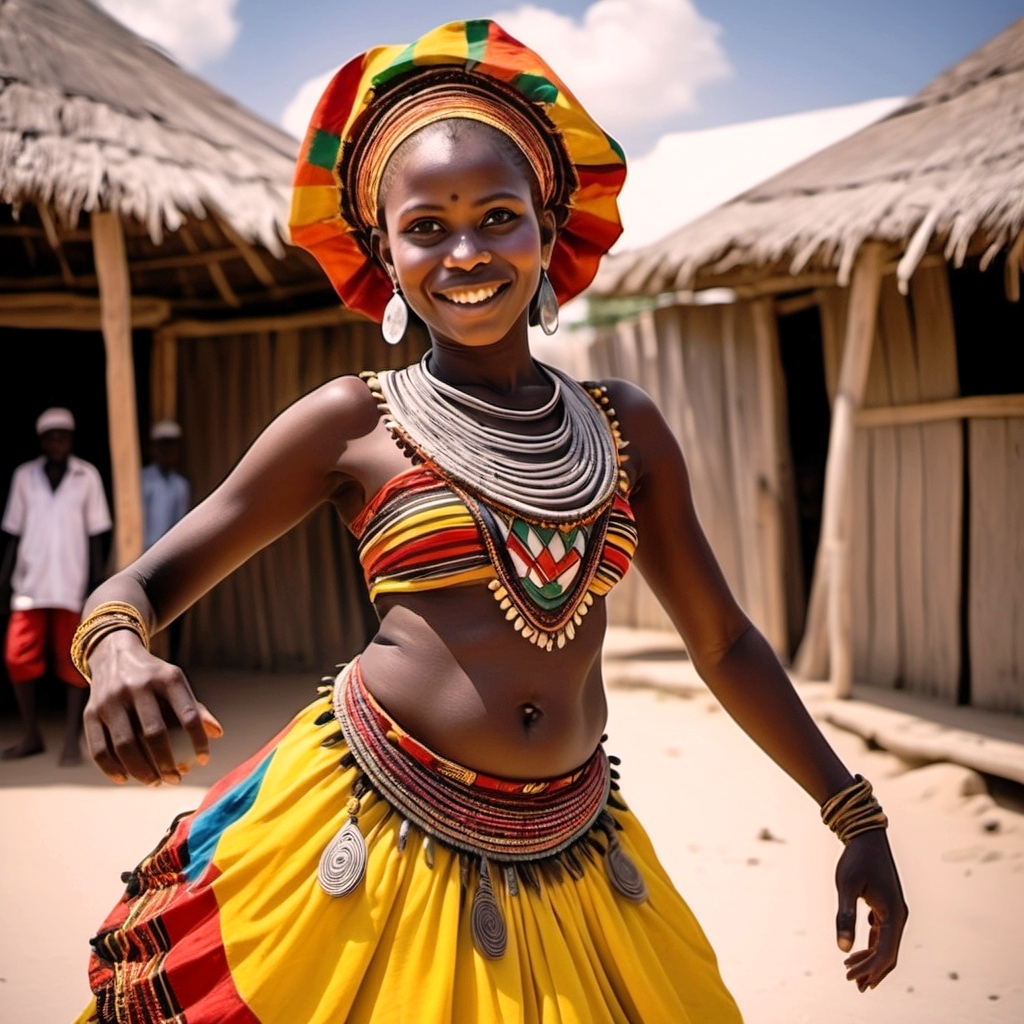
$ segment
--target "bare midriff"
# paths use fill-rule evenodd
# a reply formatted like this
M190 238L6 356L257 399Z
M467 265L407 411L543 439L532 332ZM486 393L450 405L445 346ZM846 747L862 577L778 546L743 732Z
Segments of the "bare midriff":
M571 643L549 652L533 646L512 630L486 588L474 585L378 601L381 628L360 658L365 685L398 724L432 749L450 759L481 772L516 779L540 779L564 774L584 763L598 745L607 720L599 654L605 626L603 602L597 600Z

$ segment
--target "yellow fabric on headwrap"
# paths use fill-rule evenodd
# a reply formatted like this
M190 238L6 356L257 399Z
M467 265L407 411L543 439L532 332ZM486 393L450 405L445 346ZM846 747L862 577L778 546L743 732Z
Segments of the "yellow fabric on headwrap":
M625 179L625 158L619 146L597 126L570 91L541 58L488 19L453 22L428 33L410 45L373 48L346 64L328 85L313 115L297 163L290 221L292 240L315 255L345 304L379 321L393 289L389 278L367 249L365 227L376 219L373 183L367 182L366 196L349 195L338 171L346 150L357 142L358 129L403 82L429 70L451 69L479 82L483 93L489 85L515 92L526 109L535 110L552 125L569 166L556 169L555 178L573 184L569 214L558 232L548 273L559 300L565 302L589 285L603 256L622 232L615 200ZM513 105L503 106L500 97L493 109L497 128L515 141L535 170L543 193L546 182L540 156L529 128L515 135ZM474 101L471 113L446 115L484 120L486 109ZM388 143L383 159L374 161L379 175L399 142ZM356 223L355 209L371 214L363 224ZM422 118L413 117L411 123L423 128ZM416 128L398 133L407 138ZM375 173L359 166L357 173Z

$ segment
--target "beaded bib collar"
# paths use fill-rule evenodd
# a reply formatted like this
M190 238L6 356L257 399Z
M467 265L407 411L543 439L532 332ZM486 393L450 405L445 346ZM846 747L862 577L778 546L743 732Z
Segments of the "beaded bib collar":
M361 373L377 402L387 429L414 463L425 463L462 502L475 522L494 573L487 586L507 619L524 638L547 651L571 641L596 597L605 594L627 568L638 540L627 500L628 479L622 466L628 457L605 387L584 387L559 373L562 395L568 391L587 404L563 404L564 420L572 407L593 410L608 444L590 444L588 455L612 462L591 467L593 476L610 477L614 487L571 519L561 509L553 514L541 508L537 516L511 504L506 490L495 496L485 484L474 486L462 471L456 479L438 459L430 438L410 429L401 404L402 391L393 384L403 370ZM609 580L608 550L616 556L615 579ZM524 463L520 471L529 473L532 465Z

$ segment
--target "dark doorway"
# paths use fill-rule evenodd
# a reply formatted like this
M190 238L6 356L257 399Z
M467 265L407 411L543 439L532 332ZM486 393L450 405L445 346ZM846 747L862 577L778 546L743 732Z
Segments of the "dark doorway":
M821 528L825 473L830 425L830 407L826 388L820 314L817 305L778 317L778 331L782 366L786 384L788 431L793 465L794 491L799 538L800 576L804 598L801 607L806 608ZM802 635L804 626L802 622L789 624L796 637Z
M0 402L0 503L5 507L13 472L17 466L40 455L34 421L43 410L54 405L71 409L76 421L74 454L98 467L110 502L111 498L111 472L108 434L104 344L101 333L82 331L0 329L0 347L8 368ZM140 422L148 421L148 387L138 387L138 381L148 381L150 334L144 331L136 335L134 347ZM0 657L0 713L14 714L14 698ZM63 686L46 687L44 701L50 705L63 699ZM0 641L6 632L8 607L0 607Z

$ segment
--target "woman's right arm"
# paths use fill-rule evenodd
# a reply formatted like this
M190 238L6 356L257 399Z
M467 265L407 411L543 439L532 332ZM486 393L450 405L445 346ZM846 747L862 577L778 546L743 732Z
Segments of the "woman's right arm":
M83 616L105 601L124 601L138 608L152 633L163 628L246 560L293 527L321 503L332 498L352 480L345 474L345 441L366 435L377 424L377 410L367 389L357 377L334 379L290 406L265 429L218 488L131 565L109 578L87 599ZM223 731L210 713L197 702L181 670L149 654L132 631L120 629L101 640L89 655L92 692L85 714L85 731L91 754L105 775L123 783L130 775L148 784L180 781L165 722L165 710L184 727L202 764L208 756L208 738Z

